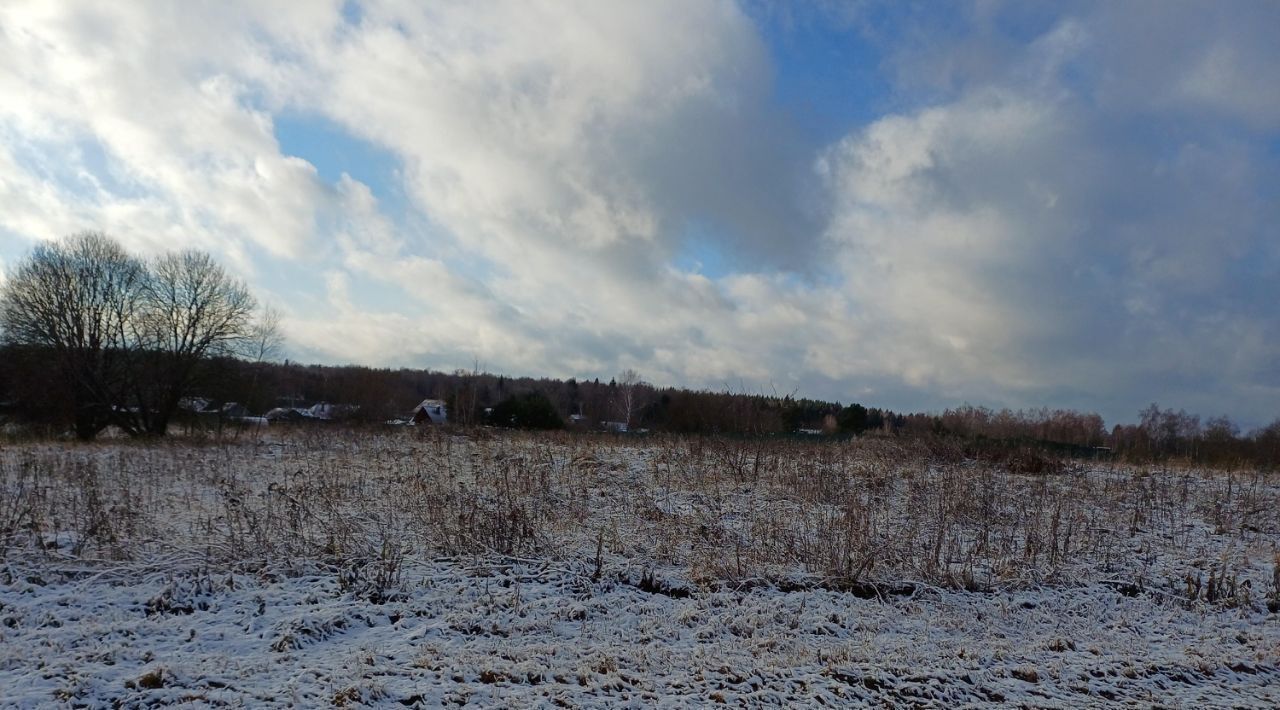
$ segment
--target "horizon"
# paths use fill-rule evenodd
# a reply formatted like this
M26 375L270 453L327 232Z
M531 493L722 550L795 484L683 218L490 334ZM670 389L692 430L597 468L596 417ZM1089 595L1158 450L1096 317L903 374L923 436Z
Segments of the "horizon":
M1133 422L1151 402L1207 418L1227 414L1247 432L1280 418L1280 86L1268 78L1280 71L1280 4L1262 2L901 5L897 3L498 3L487 5L331 1L304 5L237 2L208 6L17 1L0 9L0 158L0 275L42 241L97 228L144 256L180 246L206 250L282 313L289 360L450 372L484 364L499 376L605 381L630 368L656 386L714 390L724 385L906 412L937 412L961 406L1096 412L1110 425Z

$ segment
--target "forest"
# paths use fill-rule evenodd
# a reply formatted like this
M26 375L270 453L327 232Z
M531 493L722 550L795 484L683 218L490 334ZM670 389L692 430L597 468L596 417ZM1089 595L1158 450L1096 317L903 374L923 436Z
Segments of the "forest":
M839 438L860 435L922 438L956 446L967 455L1001 455L1005 452L1029 450L1053 457L1113 458L1130 461L1180 460L1219 467L1280 466L1280 419L1254 431L1244 431L1227 416L1208 418L1153 404L1138 413L1137 423L1108 426L1099 414L1063 409L998 410L965 404L939 413L901 412L860 404L744 392L702 390L657 386L643 381L632 371L608 380L517 377L467 370L398 369L252 361L225 355L204 360L185 394L219 404L237 402L256 415L277 408L328 402L354 406L346 424L377 425L406 416L424 398L445 401L452 427L491 425L521 428L602 430L608 422L626 422L631 433L656 432L752 437L794 436ZM73 387L56 377L43 348L12 345L0 346L0 417L48 435L71 429L75 419ZM179 412L174 423L191 424L195 418Z

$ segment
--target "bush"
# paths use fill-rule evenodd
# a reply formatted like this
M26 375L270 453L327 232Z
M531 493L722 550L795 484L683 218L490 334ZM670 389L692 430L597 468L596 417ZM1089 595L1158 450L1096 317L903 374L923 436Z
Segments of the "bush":
M546 396L540 393L534 392L522 395L509 397L491 410L488 416L488 423L497 426L516 428L549 430L563 428L564 424L556 408Z

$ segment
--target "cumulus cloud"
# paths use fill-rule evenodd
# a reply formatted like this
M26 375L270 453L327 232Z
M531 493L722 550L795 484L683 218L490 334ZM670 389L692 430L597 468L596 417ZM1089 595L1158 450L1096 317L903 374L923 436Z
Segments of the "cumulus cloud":
M502 3L481 7L462 4L424 8L416 3L380 3L365 7L359 25L343 35L330 54L320 58L322 78L299 100L321 108L342 125L405 156L413 192L426 211L492 260L538 258L547 247L580 250L604 259L640 246L659 259L672 253L687 219L702 218L724 222L727 247L774 269L780 259L798 267L787 239L812 238L792 200L778 198L777 191L797 188L787 178L800 176L808 157L787 152L782 143L787 130L768 117L768 56L753 27L734 5L722 2L690 5L686 3Z
M14 183L0 188L1 207L18 215L5 220L10 229L42 238L55 237L72 227L107 229L139 248L154 249L171 244L192 244L240 255L249 244L283 257L300 255L315 229L315 216L327 198L308 162L279 153L269 113L253 105L248 68L270 51L255 44L236 18L235 8L189 7L138 4L87 7L64 3L17 2L0 9L0 51L9 59L0 70L0 89L7 98L0 110ZM28 182L41 173L35 197L23 197ZM85 147L102 156L100 166L86 160ZM15 164L14 148L31 158Z
M1061 20L1002 60L1000 70L968 74L945 102L883 118L849 136L822 159L837 204L827 237L840 246L846 295L864 312L865 343L882 354L880 372L956 399L1023 404L1058 400L1122 413L1144 399L1174 401L1207 411L1226 408L1263 421L1280 384L1280 345L1262 333L1275 333L1280 318L1260 305L1255 273L1275 273L1276 192L1267 179L1277 170L1274 151L1204 114L1209 100L1217 111L1262 126L1275 98L1239 103L1237 94L1187 96L1181 87L1200 70L1198 62L1174 63L1142 78L1157 89L1151 102L1113 96L1115 77L1081 83L1094 68L1094 38L1162 33L1107 13ZM1209 58L1235 29L1218 27L1226 36L1203 35L1182 50ZM1152 129L1163 123L1179 126L1172 138ZM866 363L855 363L845 375L866 371ZM1183 24L1169 31L1187 39Z
M766 376L765 362L747 363L722 342L710 343L693 358L683 345L692 333L705 342L708 321L723 322L738 308L715 283L692 280L668 267L693 219L716 224L709 237L747 272L808 268L819 231L794 198L811 156L798 153L767 103L769 60L754 28L735 5L506 3L481 9L463 5L425 8L390 3L364 5L358 22L336 38L332 52L317 59L316 82L294 86L290 98L403 157L409 192L441 230L402 247L415 255L396 268L361 253L347 257L367 275L381 274L408 289L422 276L406 274L406 265L444 272L463 255L477 263L484 283L434 276L435 293L445 293L459 323L491 324L493 329L443 328L432 347L464 348L450 336L469 332L483 359L558 374L609 371L624 361L675 381L726 376L746 370ZM382 261L401 259L400 253L382 253Z

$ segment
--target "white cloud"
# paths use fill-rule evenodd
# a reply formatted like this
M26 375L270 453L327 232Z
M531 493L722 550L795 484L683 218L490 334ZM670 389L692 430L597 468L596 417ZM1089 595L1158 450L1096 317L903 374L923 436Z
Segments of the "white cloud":
M237 254L249 243L278 255L299 256L315 230L315 218L327 198L309 163L279 154L269 114L251 105L252 88L235 75L237 64L250 64L268 50L255 46L233 12L215 13L211 8L117 5L89 8L62 3L20 2L0 10L0 52L11 59L0 68L0 85L9 99L0 108L0 125L11 144L65 163L56 169L92 176L99 170L78 159L82 143L102 146L114 186L95 185L86 193L80 184L44 180L39 198L22 200L7 189L0 196L6 208L16 208L19 218L4 218L12 229L48 237L66 232L70 223L108 229L135 246L151 250L183 242ZM30 178L29 166L18 166L14 174Z
M735 110L749 110L768 67L763 49L746 19L729 3L598 3L580 4L511 2L482 6L463 4L423 8L417 3L380 3L366 10L360 27L342 36L329 56L319 57L322 78L301 101L321 108L349 129L390 148L407 159L413 193L431 217L448 225L468 246L495 260L537 258L547 244L599 253L624 244L670 240L682 216L655 198L660 186L646 181L654 160L680 162L679 151L698 151L697 141L712 125L742 123Z
M880 354L876 363L853 361L833 374L853 379L870 368L894 379L957 399L1021 405L1056 401L1128 415L1145 397L1210 411L1228 409L1261 422L1271 418L1274 404L1258 395L1280 392L1279 343L1269 339L1280 323L1272 311L1257 308L1260 293L1248 272L1274 272L1280 264L1271 245L1277 208L1263 197L1276 162L1247 141L1204 118L1183 118L1173 143L1151 125L1168 119L1166 98L1144 107L1130 99L1100 106L1092 85L1079 83L1082 37L1119 31L1092 17L1087 31L1074 19L1026 46L1025 53L1005 58L1011 67L1041 64L1047 45L1066 45L1072 49L1048 71L1002 71L978 81L976 75L952 98L919 110L884 117L840 142L819 164L835 194L835 212L827 237L838 246L846 296L861 314L863 346ZM1168 72L1181 77L1184 68L1174 63ZM1220 97L1233 110L1246 108Z
M409 190L440 230L426 240L405 240L394 248L360 248L366 237L349 235L346 266L401 286L413 301L432 300L420 283L429 277L448 300L416 304L415 318L438 326L421 347L452 350L477 349L490 362L558 374L610 369L623 360L683 381L750 375L767 380L771 367L743 354L742 337L767 343L766 320L707 280L691 281L665 264L677 247L684 221L692 216L689 191L711 196L739 165L716 168L767 142L754 116L764 110L769 61L754 29L734 5L507 3L483 7L380 3L364 8L360 25L339 35L331 52L317 59L316 79L293 88L289 100L326 116L405 159ZM778 241L771 201L791 210L788 200L765 193L754 209L768 235L735 235L742 253L801 251ZM484 284L448 273L460 256L481 264ZM722 331L707 324L736 323L744 329ZM737 133L738 141L709 139L727 131ZM696 350L686 341L695 331L703 344ZM735 218L740 205L720 210ZM751 194L732 196L748 206ZM673 181L692 186L675 191Z

